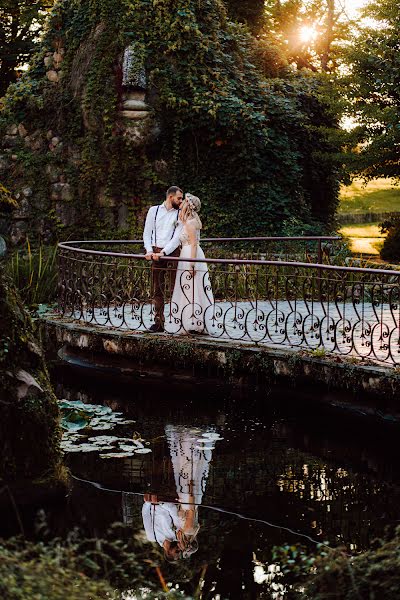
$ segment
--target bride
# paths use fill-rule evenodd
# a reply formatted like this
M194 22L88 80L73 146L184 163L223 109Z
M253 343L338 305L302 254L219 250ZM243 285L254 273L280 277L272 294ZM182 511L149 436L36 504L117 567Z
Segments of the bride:
M206 262L191 262L184 259L204 259L205 255L199 244L202 224L198 214L201 207L200 199L187 192L182 204L179 217L183 224L180 240L182 247L177 268L176 278L168 315L166 315L165 330L170 333L204 333L207 329L207 319L210 307L214 304L214 300L207 266Z

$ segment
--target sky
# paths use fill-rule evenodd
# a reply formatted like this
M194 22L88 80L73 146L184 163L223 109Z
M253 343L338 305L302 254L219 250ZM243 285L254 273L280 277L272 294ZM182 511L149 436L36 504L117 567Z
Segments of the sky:
M364 7L368 2L368 0L342 0L342 5L345 7L347 15L351 18L357 17L357 16L359 9Z

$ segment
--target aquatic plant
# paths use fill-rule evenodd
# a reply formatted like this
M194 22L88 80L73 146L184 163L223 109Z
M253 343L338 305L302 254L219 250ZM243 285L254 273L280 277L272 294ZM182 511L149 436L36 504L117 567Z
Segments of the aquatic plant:
M91 404L63 399L59 403L62 416L61 426L64 431L61 444L61 448L67 453L99 452L101 458L123 458L132 456L136 454L146 454L151 452L150 448L144 446L149 444L143 440L140 435L135 431L131 437L120 437L113 435L89 435L94 432L114 429L117 426L134 424L134 421L121 417L122 413L113 411L109 407L96 404Z

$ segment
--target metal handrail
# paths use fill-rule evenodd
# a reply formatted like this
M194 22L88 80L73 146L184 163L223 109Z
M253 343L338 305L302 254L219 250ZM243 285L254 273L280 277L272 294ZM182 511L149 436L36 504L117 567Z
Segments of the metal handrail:
M146 261L144 254L88 249L87 244L119 246L143 242L136 240L98 240L70 241L59 244L59 304L61 315L95 325L142 332L150 330L156 318L164 316L167 333L184 334L201 330L213 338L258 344L269 344L313 349L322 348L331 352L371 359L382 364L400 365L400 270L323 264L322 238L312 237L318 244L317 262L293 261L285 254L285 260L242 258L215 258L161 257L165 282L164 298L157 309L158 268L156 261ZM287 241L304 241L305 238L283 238ZM335 241L341 238L330 236L323 240ZM189 269L188 263L197 263L195 270ZM279 238L262 238L262 241L274 241ZM228 242L241 240L229 237Z
M267 236L265 237L252 237L230 238L201 238L201 242L214 242L223 241L221 242L232 241L238 242L245 241L319 241L337 241L341 239L341 236ZM102 244L106 243L115 244L136 244L138 243L143 244L143 239L137 240L74 240L62 242L58 245L68 246L72 244Z
M295 261L291 261L252 259L222 259L214 258L196 259L185 258L185 262L191 262L213 264L239 264L276 266L294 266L336 271L400 276L400 271L394 270L370 268L366 267L352 267ZM145 260L145 254L140 254L93 250L89 250L81 248L71 247L71 244L108 243L113 244L140 243L136 240L97 240L95 241L86 240L80 241L60 242L57 247L65 250L90 255L94 255ZM333 237L281 238L253 238L251 239L274 240L279 240L283 239L288 240L339 240L341 237ZM167 261L178 262L181 258L172 256L160 257L160 261ZM226 238L226 240L233 241L240 241L247 238ZM223 240L223 238L215 238L215 240ZM210 238L209 240L200 240L203 241L214 241Z

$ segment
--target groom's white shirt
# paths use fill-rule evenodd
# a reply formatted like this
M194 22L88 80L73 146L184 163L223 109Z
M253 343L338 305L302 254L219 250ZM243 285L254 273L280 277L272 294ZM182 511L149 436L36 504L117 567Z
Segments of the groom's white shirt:
M180 235L182 228L182 223L178 218L178 211L172 207L169 211L165 206L164 202L158 206L151 206L147 214L143 235L143 241L147 253L153 252L153 245L163 249L165 254L168 255L174 251L179 246L180 240Z
M147 501L143 505L142 511L143 523L148 541L158 542L161 547L166 539L170 541L176 541L176 531L182 528L184 524L178 513L178 508L176 504L168 502L161 502L155 505Z

